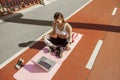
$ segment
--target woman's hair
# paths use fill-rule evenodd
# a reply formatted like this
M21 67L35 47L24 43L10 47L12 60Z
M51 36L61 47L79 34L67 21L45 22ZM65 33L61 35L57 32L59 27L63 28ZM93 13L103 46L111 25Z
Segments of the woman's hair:
M56 12L54 15L54 19L58 19L60 16L62 18L62 22L65 23L64 17L62 13L60 12Z

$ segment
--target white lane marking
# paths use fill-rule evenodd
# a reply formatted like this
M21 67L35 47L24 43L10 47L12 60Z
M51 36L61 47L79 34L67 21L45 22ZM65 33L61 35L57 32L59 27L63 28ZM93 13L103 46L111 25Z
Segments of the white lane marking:
M26 50L29 48L27 47L21 50L11 57L4 62L0 65L0 69L1 69L5 66L10 62L15 59L15 58L21 54Z
M112 15L114 16L116 13L118 8L116 6L113 10Z
M86 66L87 69L91 70L95 60L102 45L103 41L104 40L99 40L96 45L94 51L93 51L91 56Z
M94 0L91 0L89 1L84 5L71 14L70 13L70 17L69 15L65 20L69 19L71 17L75 14L86 6L91 2Z
M51 31L52 29L48 31L39 37L35 40L35 42L34 42L28 47L24 48L19 51L14 55L1 64L0 65L0 69L1 69L13 60L20 55L25 51L28 49L30 49L28 48L32 46L37 42L36 41L40 41L38 40L42 39L43 36Z
M16 53L15 55L11 57L1 64L0 65L0 69L1 69L13 60L20 55L25 51L28 49L29 49L29 47L25 47L27 48L24 48ZM68 19L76 13L83 8L92 1L94 0L91 0L77 10L76 11L66 18L64 19L67 20ZM45 34L44 34L35 40L36 41L40 41L38 40L42 39L43 36L51 31L53 29L48 30ZM21 13L25 13L27 11L22 11L24 12L20 11ZM31 46L35 44L34 42ZM38 8L40 6L35 7ZM33 8L32 7L32 9L33 9ZM29 12L29 9L28 10Z

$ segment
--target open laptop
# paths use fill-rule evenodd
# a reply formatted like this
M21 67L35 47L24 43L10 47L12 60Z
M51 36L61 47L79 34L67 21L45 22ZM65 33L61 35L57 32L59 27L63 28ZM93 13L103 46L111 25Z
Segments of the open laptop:
M43 69L48 72L56 65L56 62L44 56L42 56L42 57L35 62L36 61L31 60L32 62Z

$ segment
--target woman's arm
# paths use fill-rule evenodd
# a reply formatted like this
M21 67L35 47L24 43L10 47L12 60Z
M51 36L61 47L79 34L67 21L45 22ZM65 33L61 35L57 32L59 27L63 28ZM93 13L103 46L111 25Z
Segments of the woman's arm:
M52 23L52 30L47 34L50 36L56 35L55 34L55 25L56 27L55 23Z
M68 42L71 43L72 41L72 26L68 23L66 23L66 25L67 29L66 29L68 33L69 37L68 38Z
M55 35L55 23L52 23L52 27L51 31L47 33L44 37L45 38L50 37L54 35Z

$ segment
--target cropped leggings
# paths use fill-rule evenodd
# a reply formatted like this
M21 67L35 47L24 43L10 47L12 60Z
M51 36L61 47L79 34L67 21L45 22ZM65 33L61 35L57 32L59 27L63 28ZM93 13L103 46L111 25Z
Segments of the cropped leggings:
M59 37L55 38L51 37L50 38L44 39L44 41L46 44L47 45L52 47L52 46L56 47L56 45L58 45L62 47L64 47L68 44L67 39L63 39Z

